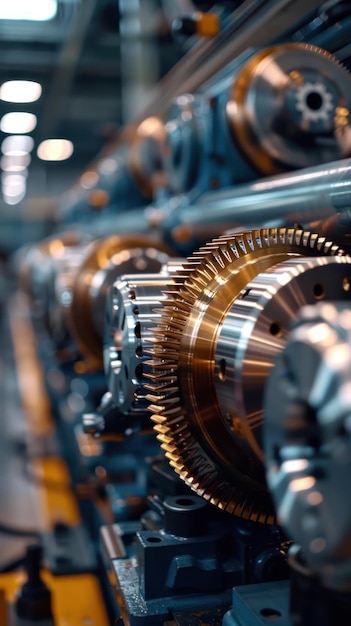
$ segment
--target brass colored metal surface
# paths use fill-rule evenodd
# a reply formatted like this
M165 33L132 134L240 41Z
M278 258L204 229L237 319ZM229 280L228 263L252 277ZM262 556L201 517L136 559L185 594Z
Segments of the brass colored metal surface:
M227 105L227 116L235 137L246 155L259 171L268 175L281 172L288 168L302 168L350 156L349 138L350 126L349 114L351 103L350 93L351 77L339 60L328 52L315 46L298 43L288 43L282 45L269 47L255 54L243 67L233 85Z
M144 195L148 198L153 198L154 188L158 178L161 174L161 158L166 138L166 131L164 123L160 117L152 116L145 119L137 128L135 132L135 138L131 143L128 158L128 167L131 174Z
M73 288L73 297L71 305L67 311L69 324L76 343L91 369L102 368L103 356L103 333L106 298L109 288L118 277L124 274L151 272L157 272L173 253L166 245L152 238L141 235L113 235L96 241L87 248L85 257L75 277Z
M166 292L167 298L162 301L163 311L155 333L155 342L151 350L153 374L149 387L150 409L159 441L171 465L183 480L196 492L219 507L239 516L261 522L273 522L275 518L273 507L266 485L263 465L252 446L249 454L242 421L239 415L230 421L232 430L228 429L227 416L222 414L223 399L219 397L215 382L221 371L216 360L216 350L221 340L220 332L234 302L245 291L248 284L269 269L285 261L312 256L344 256L344 252L337 246L318 235L300 230L283 228L256 230L241 234L223 236L211 242L190 257L172 286Z

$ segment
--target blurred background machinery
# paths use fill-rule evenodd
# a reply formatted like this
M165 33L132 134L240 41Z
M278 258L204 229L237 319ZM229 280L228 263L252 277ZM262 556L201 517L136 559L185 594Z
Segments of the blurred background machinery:
M0 91L2 168L1 241L4 252L2 331L2 487L0 610L3 625L109 626L262 626L272 619L283 626L350 624L350 520L348 504L350 348L351 96L350 5L339 0L325 2L280 0L199 2L158 0L49 0L33 3L32 14L23 5L0 12L4 68ZM11 79L23 91L25 78L40 86L37 97L10 96Z

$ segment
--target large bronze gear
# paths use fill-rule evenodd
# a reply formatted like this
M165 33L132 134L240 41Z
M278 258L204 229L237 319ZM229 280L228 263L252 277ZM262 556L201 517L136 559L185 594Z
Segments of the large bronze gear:
M287 326L298 309L306 300L294 281L305 272L303 259L317 278L325 265L350 263L350 258L336 245L322 237L302 230L281 228L256 230L241 234L225 235L207 244L189 258L166 293L150 354L151 371L148 397L155 431L167 458L176 472L195 492L227 512L254 521L272 524L275 520L274 509L265 481L264 465L257 450L257 438L252 432L252 424L239 411L237 415L223 415L223 411L232 403L235 414L236 392L234 385L229 391L225 384L223 397L218 392L221 376L233 382L234 372L223 372L216 351L220 342L224 346L221 331L232 314L236 301L244 301L249 292L254 295L264 285L267 272L279 266L273 279L273 291L266 287L265 296L270 307L275 294L285 282L290 282L293 295L287 294L294 304L285 322ZM270 319L271 344L267 346L267 367L258 376L258 384L263 388L262 381L273 364L273 358L282 348L288 329L282 328L275 332L275 323ZM325 298L342 298L342 278L345 274L345 265L338 269L338 280L330 279ZM260 301L251 304L258 321L262 322ZM309 288L309 304L322 296ZM224 341L234 353L236 337L231 345L224 331ZM286 290L280 299L280 310L284 311ZM256 424L263 420L257 410L253 417ZM235 324L241 324L240 311L234 314ZM332 286L336 281L339 285L337 289ZM319 257L333 257L323 261Z

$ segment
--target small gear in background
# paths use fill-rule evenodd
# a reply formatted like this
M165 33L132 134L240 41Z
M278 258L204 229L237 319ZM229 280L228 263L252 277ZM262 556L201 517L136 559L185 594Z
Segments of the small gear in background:
M310 83L312 82L306 82L301 84L296 91L296 101L297 99L296 109L301 112L303 121L308 122L319 122L321 121L328 122L331 113L334 109L333 98L333 94L329 92L324 84L320 82Z

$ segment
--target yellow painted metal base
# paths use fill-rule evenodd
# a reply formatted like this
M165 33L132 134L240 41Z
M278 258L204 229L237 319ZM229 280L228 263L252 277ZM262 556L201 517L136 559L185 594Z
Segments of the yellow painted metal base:
M52 603L55 626L111 626L104 604L103 598L97 578L93 575L87 574L53 577L49 572L43 571L43 578L52 592ZM1 626L7 626L6 615L9 606L5 606L15 601L16 595L25 581L25 576L24 572L13 573L0 575L0 596L3 600L0 604Z
M56 436L54 420L51 411L50 402L46 392L43 372L36 351L36 339L24 299L18 294L12 303L10 319L18 379L24 412L29 450L34 442L54 441ZM62 576L54 576L44 569L43 578L52 592L53 612L56 626L111 626L108 617L98 577L93 574L82 574ZM58 455L45 456L37 456L30 461L29 468L32 483L36 485L37 505L40 511L40 531L50 532L58 521L71 526L81 523L77 498L72 486L68 469L64 460ZM21 571L0 575L0 626L10 626L7 616L8 604L14 602L15 597L25 580L25 573Z

